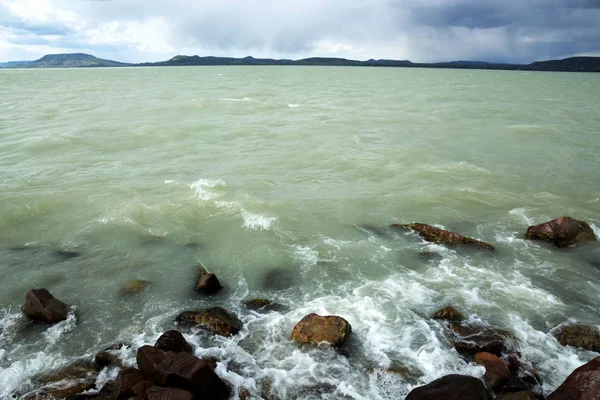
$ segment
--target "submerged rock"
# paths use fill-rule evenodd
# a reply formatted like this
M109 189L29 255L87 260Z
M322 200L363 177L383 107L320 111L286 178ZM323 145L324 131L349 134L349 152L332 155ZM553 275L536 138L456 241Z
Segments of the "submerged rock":
M405 400L480 400L492 400L492 397L485 387L482 381L473 377L461 375L447 375L428 384L412 390L408 395Z
M567 216L563 216L551 221L529 227L525 235L525 239L536 240L542 240L557 246L558 247L564 247L573 246L589 242L598 241L591 227L584 221L577 220Z
M488 389L495 389L501 387L507 383L510 377L510 372L506 363L494 354L482 352L484 353L477 353L474 357L475 363L484 366L486 370L484 377L484 381Z
M81 253L77 251L70 250L58 249L59 250L55 250L52 254L56 257L59 258L64 261L65 261L81 256Z
M255 299L244 302L244 304L248 309L258 311L281 311L287 308L281 304L273 303L268 299L260 298Z
M395 229L403 229L412 230L418 233L424 240L435 243L458 245L475 245L486 250L494 251L495 247L489 243L483 242L452 232L421 223L413 223L409 224L394 224L390 226Z
M153 346L164 351L183 352L193 353L192 346L188 343L180 332L176 330L171 330L162 334Z
M124 367L123 361L114 353L124 347L130 347L130 345L126 343L119 343L106 348L100 352L95 355L95 363L101 368L109 366L116 366L120 368Z
M453 323L452 328L454 347L460 354L471 356L477 353L487 352L498 356L507 351L512 344L512 336L510 332L485 326L473 326L462 323Z
M122 286L119 293L123 296L133 295L138 294L147 289L151 284L151 282L146 280L134 280L126 283Z
M46 289L32 289L27 293L25 301L21 308L22 312L30 318L50 324L59 322L65 320L68 314L68 306L57 299Z
M135 395L133 389L136 385L144 380L142 373L138 370L134 368L125 368L120 370L114 383L112 393L110 397L116 400L126 400Z
M278 268L270 270L266 273L263 278L263 287L266 289L279 291L291 288L296 284L297 280L297 274L293 270L284 268Z
M320 316L314 313L306 316L299 322L295 325L292 335L292 339L297 342L302 344L306 344L310 343L317 344L322 342L326 342L333 346L339 346L343 344L351 333L351 325L344 319L337 316Z
M447 306L433 314L431 318L438 320L455 321L459 322L464 320L463 315L451 306Z
M160 386L176 388L189 391L202 399L219 400L228 398L230 393L229 387L218 377L208 363L187 352L176 353L172 352L165 352L152 346L144 346L139 349L136 357L139 368L145 378Z
M578 324L574 325L564 325L560 327L553 333L557 340L564 346L571 346L591 351L600 352L600 331L597 327L585 325Z
M600 357L599 357L578 368L572 373L568 377L563 384L556 389L546 400L600 400Z
M210 309L198 311L184 311L177 316L176 321L189 324L192 324L207 331L224 336L230 336L237 333L243 326L243 324L237 317L221 307L216 307Z
M207 295L211 295L215 294L220 291L223 287L217 277L214 273L210 273L205 270L201 270L199 274L198 283L197 282L196 290L201 293Z

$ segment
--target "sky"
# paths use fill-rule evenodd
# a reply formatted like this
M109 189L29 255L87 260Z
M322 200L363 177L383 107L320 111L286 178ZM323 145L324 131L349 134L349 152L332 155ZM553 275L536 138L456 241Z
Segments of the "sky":
M314 56L359 59L391 59L429 62L463 60L522 63L580 55L600 55L600 0L13 0L0 0L0 62L38 59L46 54L82 52L117 61L131 62L162 61L179 54L243 57L247 56L298 59Z

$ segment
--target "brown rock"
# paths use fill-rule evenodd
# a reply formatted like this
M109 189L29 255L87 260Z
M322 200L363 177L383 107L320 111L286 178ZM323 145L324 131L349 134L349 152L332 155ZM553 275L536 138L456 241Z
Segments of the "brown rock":
M578 324L574 325L564 325L558 328L554 333L554 335L563 346L571 346L597 352L600 352L600 332L596 327L585 325Z
M25 301L21 308L22 312L29 317L36 320L52 324L65 320L68 314L68 306L57 299L53 296L45 289L32 289L27 293Z
M99 370L95 364L84 361L80 361L60 369L46 374L37 379L33 384L39 388L24 397L33 399L66 398L77 394L95 387L95 383Z
M475 354L474 359L475 363L484 366L486 370L484 377L484 381L488 389L495 389L501 387L508 382L510 375L509 368L505 362L494 354L484 352Z
M208 363L187 352L166 352L151 346L143 346L138 350L137 357L138 366L146 379L153 381L157 385L187 390L202 399L213 400L227 399L229 395L229 388L215 373ZM151 397L147 391L148 398Z
M280 311L285 310L286 307L280 304L274 303L267 299L261 298L254 299L244 302L244 304L248 309L258 311Z
M154 382L147 380L143 380L134 385L132 389L133 393L137 396L145 399L147 398L146 394L147 390L153 386L154 386Z
M390 226L395 229L409 229L418 233L424 240L435 243L455 245L474 245L490 251L495 250L494 246L488 243L469 238L453 232L434 227L430 225L419 223L412 223L410 224L394 224Z
M115 354L109 351L103 351L95 354L95 363L101 368L109 366L116 366L122 369L123 365L122 360Z
M126 400L135 395L133 391L133 387L140 382L144 380L144 378L141 373L141 372L134 368L126 368L121 370L120 370L114 383L111 397L116 400Z
M213 273L209 273L206 271L201 271L196 289L197 291L206 295L211 295L215 294L221 290L222 286L216 275Z
M524 391L523 391L512 393L505 393L497 396L495 400L537 400L537 399L536 395L532 392L528 390Z
M164 351L183 352L193 353L192 346L188 343L180 332L176 330L171 330L162 334L157 341L154 346Z
M561 386L546 399L548 400L600 400L600 357L599 357L578 368L569 376Z
M432 319L452 321L460 321L464 320L464 319L463 315L452 307L448 306L440 310L431 316Z
M537 225L529 227L525 235L526 239L546 241L559 247L563 247L572 246L589 242L598 241L591 227L586 222L577 220L567 216L563 216L551 221Z
M464 324L455 323L452 327L454 335L453 339L455 348L460 354L473 355L477 353L486 352L499 356L508 349L512 340L509 332L484 326L472 326Z
M207 331L224 336L230 336L238 332L243 327L243 323L234 315L230 313L226 310L220 307L217 307L200 311L187 311L180 313L176 319L176 321L189 324L192 324Z
M292 339L300 344L326 342L333 346L339 346L343 344L351 332L351 325L344 319L337 316L320 316L314 313L306 316L295 326L292 335Z
M194 400L194 396L192 392L180 389L154 386L150 388L146 392L148 400ZM208 399L213 397L207 397Z
M128 296L138 294L147 289L151 284L151 282L146 280L135 280L125 283L121 288L119 293L123 296Z
M414 389L409 393L405 400L492 400L492 397L485 387L482 381L474 377L459 375L447 375L428 384Z

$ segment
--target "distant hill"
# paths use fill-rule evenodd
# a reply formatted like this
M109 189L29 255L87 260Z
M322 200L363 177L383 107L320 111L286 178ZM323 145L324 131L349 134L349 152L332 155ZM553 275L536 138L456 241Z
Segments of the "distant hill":
M114 61L101 59L91 55L82 53L74 53L70 54L56 54L46 55L38 60L19 66L26 68L76 68L99 67L120 67L132 65Z
M406 60L385 60L387 59L361 61L338 58L315 57L298 60L281 59L255 58L250 56L241 58L206 56L202 57L198 56L177 55L169 60L151 63L130 64L96 58L91 55L79 53L73 54L59 54L47 55L38 60L30 62L15 62L0 64L0 67L8 68L12 67L27 68L72 68L95 67L154 66L218 66L259 65L287 65L310 66L344 66L438 68L470 69L509 70L538 71L593 72L600 72L600 57L575 57L558 60L540 61L525 65L521 64L493 63L478 61L457 61L434 63L416 63Z

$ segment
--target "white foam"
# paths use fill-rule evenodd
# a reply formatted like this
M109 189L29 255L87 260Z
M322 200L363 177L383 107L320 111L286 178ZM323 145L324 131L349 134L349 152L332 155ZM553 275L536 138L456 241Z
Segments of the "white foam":
M167 184L172 184L176 182L173 180L165 180L164 183Z
M600 238L600 228L595 225L596 224L590 223L590 226L594 232L597 238Z
M299 104L288 104L288 108L298 108L299 106Z
M253 101L253 99L246 97L242 98L227 98L221 99L221 101L228 102L249 102Z
M307 246L296 245L292 247L294 248L295 259L301 263L304 269L311 267L317 264L318 259L319 255L318 251L317 251Z
M191 184L190 188L195 191L199 200L207 201L215 198L220 196L220 194L210 190L216 187L223 187L226 185L224 181L220 179L199 179L199 180Z
M509 211L509 214L515 216L519 217L522 220L528 225L532 225L534 224L534 220L526 215L526 212L525 208L516 208Z
M243 227L248 230L270 230L272 223L276 221L276 217L270 217L259 214L254 214L242 209Z
M51 345L53 345L57 343L65 333L72 331L76 327L77 321L75 314L75 306L72 306L70 311L67 316L67 319L56 324L48 328L43 334L46 341Z

